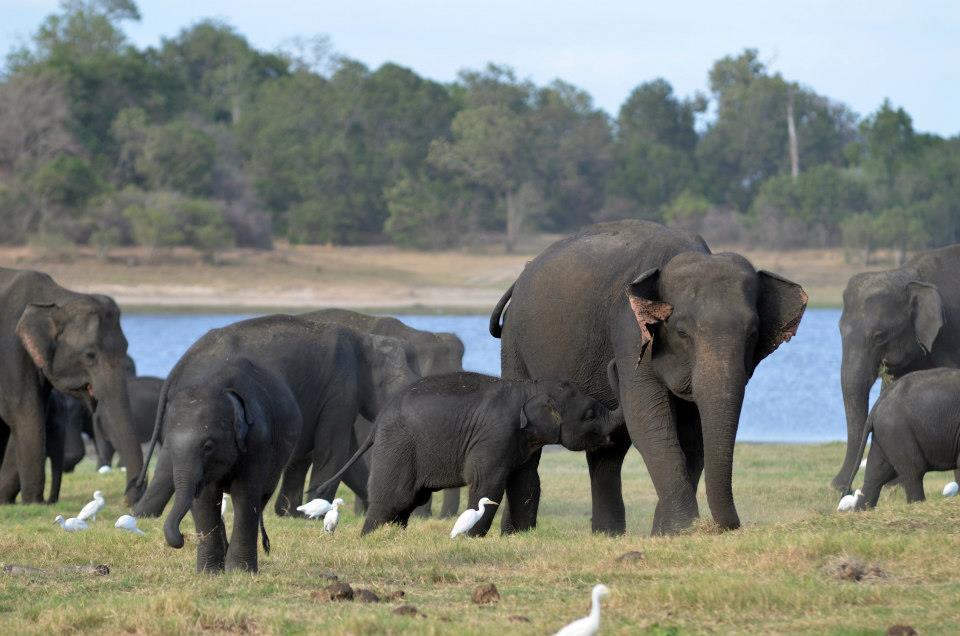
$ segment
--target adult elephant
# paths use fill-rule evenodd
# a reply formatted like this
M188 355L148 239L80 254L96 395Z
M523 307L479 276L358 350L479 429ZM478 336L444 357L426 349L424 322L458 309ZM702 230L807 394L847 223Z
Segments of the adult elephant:
M393 317L369 315L345 309L331 308L303 314L303 318L345 325L366 333L398 338L408 343L412 348L420 374L424 377L462 371L464 346L459 337L452 333L427 331L416 329ZM307 498L320 497L331 498L337 487L320 490L320 486L325 480L315 461L311 475ZM440 517L451 517L459 514L460 489L446 489L444 494ZM356 479L358 473L367 476L369 472L365 459L361 458L344 477L348 486ZM372 427L370 421L358 416L355 426L356 440L361 441L366 439ZM427 517L431 516L431 500L415 510L415 516ZM363 512L366 502L357 498L357 512Z
M43 501L45 469L45 412L48 395L52 387L86 402L91 411L97 409L131 473L126 495L131 504L137 497L132 480L142 467L142 453L130 426L130 413L125 372L127 343L120 326L120 312L113 300L106 296L77 293L57 285L48 275L33 271L0 268L0 434L0 447L4 458L0 470L0 503L12 503L20 491L23 503L39 503Z
M960 368L960 244L916 254L899 269L856 274L849 281L843 295L843 309L839 323L842 340L841 382L847 426L847 446L843 465L832 481L833 487L842 490L857 462L858 449L868 411L869 393L883 366L894 380L912 371L940 367Z
M148 443L151 439L159 401L164 379L152 376L136 376L128 378L128 388L131 410L131 420L134 432L138 441L142 444ZM93 420L98 461L98 466L111 466L115 448L108 431L104 430L101 419L96 415Z
M731 488L734 445L745 386L757 364L796 332L808 299L800 286L771 273L757 270L743 257L732 253L713 254L700 236L647 222L631 220L593 225L572 237L553 244L529 264L494 309L490 325L491 335L502 338L502 374L505 379L565 377L611 409L622 407L625 423L611 448L587 452L593 500L592 530L615 535L625 532L625 514L621 488L621 465L631 441L640 450L658 495L652 534L673 534L688 526L699 516L695 490L705 467L707 497L714 520L726 530L740 526ZM522 473L507 486L509 519L502 520L505 533L535 527L540 491L536 454ZM615 393L607 379L607 362L612 359L619 386Z

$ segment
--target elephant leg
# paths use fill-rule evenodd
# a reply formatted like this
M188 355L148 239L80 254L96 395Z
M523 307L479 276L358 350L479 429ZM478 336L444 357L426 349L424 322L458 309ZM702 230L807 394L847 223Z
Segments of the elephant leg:
M194 520L198 537L196 568L198 572L216 573L223 572L225 565L225 557L228 547L225 528L220 512L220 502L224 493L218 484L210 483L205 486L194 500L191 510Z
M0 489L0 504L11 504L15 503L16 498L19 493L19 475L16 454L16 449L15 440L12 438L6 446L2 462L0 465L0 482L3 486Z
M79 424L71 420L67 420L66 426L64 444L64 472L72 472L75 467L83 460L86 450Z
M108 438L102 425L100 417L95 414L92 417L94 436L94 442L98 458L98 467L105 466L111 466L115 450L112 444Z
M617 433L614 438L614 446L586 452L591 483L592 505L592 531L613 536L624 534L626 527L621 475L622 464L629 447L629 439L623 430Z
M383 504L371 503L368 509L361 532L361 536L368 534L374 531L383 525L393 523L399 523L399 519L401 512L397 507L391 504Z
M300 517L304 515L296 508L303 503L303 488L307 472L310 467L311 458L309 454L302 457L291 460L284 471L280 491L275 502L275 513L279 516L292 516Z
M172 459L165 446L161 446L155 469L144 496L136 503L133 510L136 517L158 517L162 514L165 507L174 494L175 490L173 475Z
M314 434L312 451L313 463L311 483L321 484L326 481L342 468L356 451L358 446L354 432L354 423L357 417L357 408L355 404L332 402L324 406L318 418ZM362 491L356 493L366 500L366 477L359 477L353 483ZM327 491L315 493L317 496L330 500L336 495L336 487L332 485Z
M704 468L704 446L699 412L694 404L684 402L676 404L678 427L678 440L686 459L686 474L695 494Z
M480 498L486 497L503 506L503 498L508 482L508 473L499 470L489 475L481 476L477 483L469 485L469 507L475 510L478 506ZM497 512L498 506L487 505L484 510L484 514L470 530L467 535L485 537Z
M51 448L50 456L51 472L51 484L49 496L46 502L51 504L58 503L61 486L64 463L64 455L62 439Z
M355 503L354 507L358 514L363 514L366 509L368 496L367 489L367 485L369 478L369 471L366 463L363 458L359 458L347 471L343 477L343 483L355 493Z
M258 549L257 542L262 512L261 497L256 489L245 483L237 484L236 479L231 486L231 496L234 507L233 527L229 544L227 549L225 566L227 571L238 570L252 572L258 572Z
M459 512L460 502L460 488L451 488L443 491L443 500L440 517L443 518L449 518L457 516Z
M501 514L501 534L509 534L530 530L536 527L538 509L541 490L538 468L542 450L537 450L526 462L509 475L506 484L506 506L501 505L505 508ZM471 499L470 504L473 507L477 503Z
M413 517L425 518L430 518L432 515L432 494L429 494L425 503L416 507L412 512Z
M882 487L897 477L897 473L893 465L886 456L879 444L874 442L871 446L865 473L863 489L863 499L859 508L871 508L876 507Z
M31 390L28 395L21 396L22 402L17 418L17 428L12 431L12 442L15 449L15 472L0 470L0 502L12 502L19 490L23 504L43 503L46 461L45 397L41 398L41 392Z

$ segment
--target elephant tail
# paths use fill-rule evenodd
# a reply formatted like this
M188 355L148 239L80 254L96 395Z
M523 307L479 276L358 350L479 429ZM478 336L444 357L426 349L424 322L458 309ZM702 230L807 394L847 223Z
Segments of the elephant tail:
M345 472L364 454L371 448L374 442L376 433L376 424L375 422L367 437L355 453L340 470L322 484L315 489L314 492L320 492L327 488L331 485L339 481Z
M165 382L162 387L158 402L154 428L151 438L149 448L136 483L136 489L141 492L145 483L148 468L161 434L162 424L170 385L173 379L173 373Z
M514 282L505 292L496 305L490 317L489 326L489 333L495 338L500 338L502 333L502 326L501 321L506 307L512 296L516 282Z
M844 496L852 493L852 486L857 472L859 468L864 455L868 438L873 428L874 413L872 411L866 419L855 463L853 465L842 496Z

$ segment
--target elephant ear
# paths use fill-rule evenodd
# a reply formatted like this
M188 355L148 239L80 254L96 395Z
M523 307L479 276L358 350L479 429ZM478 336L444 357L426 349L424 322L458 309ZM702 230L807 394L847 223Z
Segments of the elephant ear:
M531 439L542 445L560 443L560 425L561 415L553 400L547 394L539 394L526 401L521 409L520 418L520 429L526 432Z
M39 369L45 370L50 368L55 350L56 340L59 330L55 317L57 306L53 304L28 304L24 310L16 326L15 331L23 346Z
M637 322L640 332L638 364L642 359L648 347L652 352L653 335L650 328L666 320L671 314L673 309L671 305L659 300L659 278L660 272L657 267L642 274L632 282L627 285L626 294L633 314Z
M241 394L229 388L226 392L234 411L234 427L236 443L240 451L245 453L247 450L247 438L251 427L251 423L248 417L246 405Z
M922 347L925 353L929 353L932 349L934 342L944 323L942 298L937 287L928 283L913 281L907 284L907 288L910 298L915 334L918 344Z
M808 301L808 296L801 286L776 274L760 270L758 274L759 288L757 311L759 318L759 332L754 355L754 366L778 348L780 344L790 340L796 333Z

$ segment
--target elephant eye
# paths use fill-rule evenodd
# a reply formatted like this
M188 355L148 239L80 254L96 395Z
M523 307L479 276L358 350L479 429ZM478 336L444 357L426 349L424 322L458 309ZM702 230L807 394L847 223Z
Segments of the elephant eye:
M595 414L593 410L589 408L584 415L584 420L589 421L594 419L595 418Z
M97 352L94 350L86 350L83 355L85 361L89 363L94 363L97 359Z
M680 338L686 339L690 338L688 332L678 327L675 331Z
M886 337L883 332L877 331L872 336L872 341L877 345L881 344L885 341Z

